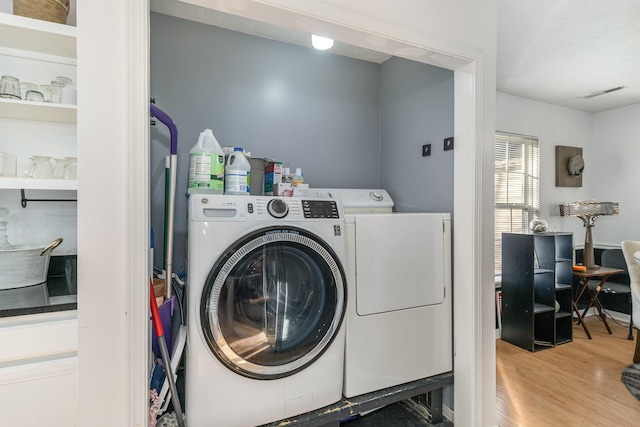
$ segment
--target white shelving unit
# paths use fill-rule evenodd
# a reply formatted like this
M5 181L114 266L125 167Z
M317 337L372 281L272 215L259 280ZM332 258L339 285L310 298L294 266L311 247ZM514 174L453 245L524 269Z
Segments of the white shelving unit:
M75 124L77 120L77 107L73 105L58 104L28 101L6 99L0 98L0 117L12 119L42 121L60 123L71 123Z
M27 190L77 190L77 180L49 179L21 178L0 177L0 188L5 189L11 189L18 190L22 189Z
M72 26L65 25L18 16L4 13L0 13L0 46L3 46L26 51L42 53L77 59L77 28Z
M78 355L78 340L77 315L75 309L48 313L37 312L12 316L0 317L0 341L8 351L0 351L0 400L3 404L2 425L35 425L46 416L49 425L76 425ZM10 211L10 223L20 223L20 238L47 239L46 233L62 236L76 248L77 228L75 210L51 199L72 199L78 184L76 180L24 178L24 167L31 155L75 156L77 141L77 107L68 105L0 99L0 150L18 157L18 177L0 177L0 206L7 206ZM77 61L77 31L75 27L0 13L0 74L12 74L24 81L42 84L61 75L75 78ZM26 209L21 208L21 190L27 190L39 199L46 198L49 202L29 204ZM41 412L29 412L35 403Z
M77 121L77 107L73 105L6 99L0 98L0 117L7 125L7 135L0 142L0 152L7 152L18 157L18 178L0 177L0 190L30 189L47 190L77 190L77 181L61 180L28 179L23 177L24 166L31 155L75 156L75 126L71 128L57 125L75 125ZM0 63L3 67L3 74L10 70L23 80L44 83L60 75L72 74L74 78L77 61L77 27L59 24L0 12Z
M77 229L75 207L68 203L62 204L61 200L76 200L77 180L47 179L35 179L25 176L32 156L49 156L53 158L77 157L77 106L73 105L45 102L36 102L0 98L0 152L15 156L17 160L17 177L0 177L0 205L8 208L10 212L10 224L17 224L8 232L15 245L47 239L52 234L64 238L63 244L57 251L58 255L76 253ZM23 83L47 84L59 76L68 77L75 81L77 74L77 27L4 13L0 14L0 74L15 75ZM25 199L32 199L38 203L25 203Z

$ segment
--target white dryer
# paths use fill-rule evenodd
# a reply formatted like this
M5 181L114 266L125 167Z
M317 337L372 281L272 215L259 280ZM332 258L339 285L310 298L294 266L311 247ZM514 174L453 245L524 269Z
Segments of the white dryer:
M450 217L449 213L393 213L393 202L386 190L336 189L314 189L314 197L332 198L342 201L347 225L347 279L349 296L345 320L346 332L344 382L343 393L346 398L451 371L453 366L452 337L452 315Z
M189 199L188 328L185 385L185 413L190 427L219 426L254 426L311 411L336 402L342 398L344 331L342 324L346 299L344 218L340 202L335 200L242 196L193 195Z

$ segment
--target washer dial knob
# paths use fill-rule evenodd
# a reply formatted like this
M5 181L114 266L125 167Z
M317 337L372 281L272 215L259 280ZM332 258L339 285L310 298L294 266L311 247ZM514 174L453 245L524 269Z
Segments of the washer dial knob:
M273 199L267 203L267 210L270 215L275 218L284 218L288 214L289 210L288 206L283 200L279 199Z

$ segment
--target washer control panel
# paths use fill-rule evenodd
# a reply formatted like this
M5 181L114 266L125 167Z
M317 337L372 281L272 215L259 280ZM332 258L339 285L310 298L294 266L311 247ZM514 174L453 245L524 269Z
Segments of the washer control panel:
M341 219L341 214L337 202L333 200L304 199L294 198L273 198L271 199L266 199L266 212L272 217L278 219L288 218L291 219L297 218L312 219ZM253 212L255 203L257 213L264 212L264 204L265 200L256 200L249 203L248 211Z
M311 198L259 196L212 195L191 195L190 200L189 214L191 220L241 221L263 221L267 222L309 220L342 220L344 216L341 200L326 198Z

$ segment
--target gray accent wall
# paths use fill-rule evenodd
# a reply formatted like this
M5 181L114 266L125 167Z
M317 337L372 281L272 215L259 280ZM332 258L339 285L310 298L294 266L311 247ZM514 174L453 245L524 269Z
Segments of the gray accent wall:
M396 210L402 212L453 212L453 157L455 150L455 140L453 150L444 151L444 139L453 136L454 124L454 76L452 71L398 58L392 58L381 65L380 92L381 183L394 199ZM431 144L431 156L422 157L423 144Z
M442 138L453 135L453 72L395 57L381 65L248 35L151 12L150 92L157 105L175 121L178 129L178 160L174 242L174 273L186 270L187 207L186 198L188 154L203 129L210 128L222 146L240 146L255 156L276 159L292 169L300 166L310 187L386 188L395 200L398 211L453 211L453 151L442 152ZM169 154L169 130L158 121L150 130L151 219L156 245L154 266L162 267L164 201L164 157ZM420 155L423 141L432 142L432 156L424 158Z

